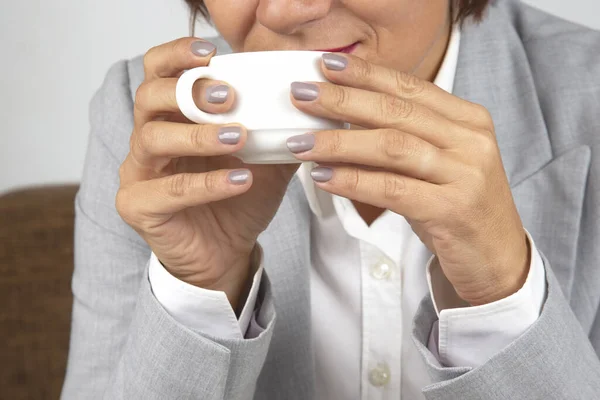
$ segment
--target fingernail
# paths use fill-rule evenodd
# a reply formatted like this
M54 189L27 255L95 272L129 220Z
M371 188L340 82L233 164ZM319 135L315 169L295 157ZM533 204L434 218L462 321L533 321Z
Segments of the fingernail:
M242 169L244 170L239 170L231 171L228 175L228 179L230 183L236 185L240 185L245 184L248 180L250 176L250 171L246 169Z
M218 132L218 138L221 143L230 145L234 145L238 143L240 139L241 135L241 128L237 126L230 126L226 127L221 127Z
M289 150L293 153L299 153L311 150L315 144L315 138L314 134L304 134L302 135L293 136L288 139L286 143Z
M301 82L293 82L291 85L291 89L292 95L296 100L305 101L312 101L316 99L319 95L319 88L316 84Z
M317 182L325 182L330 181L333 175L333 171L331 168L325 167L317 167L311 170L311 178Z
M229 91L229 87L226 85L216 85L206 88L206 98L209 103L220 104L225 103L227 99Z
M216 49L216 46L211 43L203 41L196 41L191 44L191 51L196 55L202 57L208 56L210 54Z
M340 54L330 53L326 53L322 55L323 61L327 69L335 71L342 71L347 67L348 63L348 59Z

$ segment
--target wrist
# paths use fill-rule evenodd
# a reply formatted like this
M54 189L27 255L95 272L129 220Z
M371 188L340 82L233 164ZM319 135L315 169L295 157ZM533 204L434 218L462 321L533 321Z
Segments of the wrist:
M252 277L250 273L251 265L250 256L248 258L231 266L230 270L220 279L211 283L205 282L187 282L193 285L205 289L215 291L221 291L225 293L230 304L236 315L239 316L239 311L243 306L244 302L247 297L248 292L247 288L252 280Z
M478 306L494 302L509 297L521 289L524 285L528 275L531 261L531 249L530 244L525 232L523 232L524 240L517 245L511 247L512 251L509 257L501 260L495 267L487 268L492 272L481 281L485 283L481 285L482 289L478 290L462 290L455 288L460 298L467 302L472 306Z
M176 278L191 285L208 290L224 292L233 310L238 314L238 309L241 310L250 289L254 273L258 267L260 260L259 246L255 245L249 253L232 256L223 261L217 266L213 266L203 265L203 273L181 273L181 268L176 271L168 271ZM170 270L166 265L165 269Z

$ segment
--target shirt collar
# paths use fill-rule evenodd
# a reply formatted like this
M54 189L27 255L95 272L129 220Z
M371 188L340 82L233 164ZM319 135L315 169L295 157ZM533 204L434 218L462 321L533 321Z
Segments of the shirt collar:
M451 94L453 90L459 54L461 33L459 24L455 24L452 30L444 59L435 79L434 84ZM312 211L318 218L328 213L326 209L333 210L330 194L317 189L310 175L310 171L317 165L313 162L304 162L297 171L297 175L303 186L310 207Z

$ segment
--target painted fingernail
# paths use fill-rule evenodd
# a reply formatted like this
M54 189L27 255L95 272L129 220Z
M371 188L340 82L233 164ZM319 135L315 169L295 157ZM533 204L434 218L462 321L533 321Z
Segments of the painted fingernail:
M322 55L323 61L327 69L335 71L342 71L347 67L348 63L348 59L340 54L330 53L326 53Z
M220 84L222 85L217 85L211 86L206 89L206 98L209 103L217 104L221 104L226 102L229 92L229 86Z
M317 167L311 170L311 178L317 182L325 182L330 181L333 175L333 171L331 168L325 167Z
M237 185L241 185L246 183L249 179L250 175L250 171L246 169L242 169L244 170L239 170L231 171L228 175L228 179L231 184Z
M315 143L315 138L314 134L304 134L302 135L293 136L288 139L286 143L289 150L293 153L298 153L305 152L310 150L314 147Z
M224 144L233 145L237 144L240 140L241 136L241 128L238 126L229 126L227 127L223 127L219 128L218 134L218 138L220 142Z
M291 85L291 91L292 95L296 100L303 101L312 101L318 98L319 94L319 88L316 84L303 82L293 82Z
M192 53L198 56L203 57L207 56L213 52L216 48L216 46L211 43L203 41L196 41L191 44L191 49Z

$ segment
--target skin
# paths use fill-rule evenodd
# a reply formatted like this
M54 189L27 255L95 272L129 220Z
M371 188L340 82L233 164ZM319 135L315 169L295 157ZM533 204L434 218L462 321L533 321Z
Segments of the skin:
M332 179L316 184L323 190L350 198L367 224L372 222L386 208L405 216L420 239L437 257L438 264L460 299L474 305L492 302L516 292L525 283L530 257L525 232L515 206L501 160L490 115L484 108L453 96L431 84L444 57L451 27L448 0L378 0L375 8L371 0L208 0L206 4L215 25L234 51L330 49L360 42L343 71L331 71L321 64L328 83L315 83L319 96L313 101L290 100L305 113L351 122L353 130L314 132L315 147L295 156L333 170ZM195 286L224 291L235 310L243 304L257 253L256 239L273 218L297 165L273 166L244 165L231 154L243 146L246 134L243 128L241 141L233 146L220 143L217 138L218 126L190 124L179 112L175 99L176 80L183 70L208 64L214 53L202 58L189 51L195 38L184 38L150 49L145 58L146 79L136 94L131 150L120 170L121 184L116 203L118 212L147 242L170 273ZM200 109L217 114L231 109L236 97L233 87L225 104L207 104L204 94L206 87L224 82L200 81L195 85L195 98ZM250 175L246 183L232 184L228 179L229 171L245 170Z

